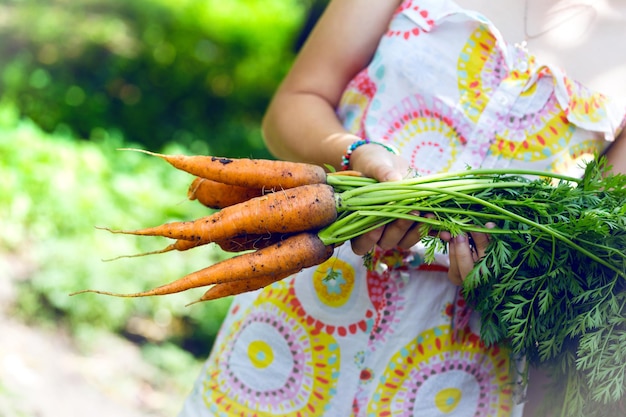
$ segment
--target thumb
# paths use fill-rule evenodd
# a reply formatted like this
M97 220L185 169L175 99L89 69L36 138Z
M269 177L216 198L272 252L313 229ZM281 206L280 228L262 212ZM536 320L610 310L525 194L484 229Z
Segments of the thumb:
M401 157L390 152L375 144L360 147L353 153L351 161L354 163L354 169L361 172L367 176L375 179L380 182L395 181L403 179L409 167L408 162Z
M374 168L374 178L381 182L394 181L398 181L404 179L409 169L408 162L399 156L389 153L383 158L378 159L378 163Z
M378 181L382 182L393 181L397 181L402 180L403 176L395 167L388 165L380 165L375 173L375 177Z

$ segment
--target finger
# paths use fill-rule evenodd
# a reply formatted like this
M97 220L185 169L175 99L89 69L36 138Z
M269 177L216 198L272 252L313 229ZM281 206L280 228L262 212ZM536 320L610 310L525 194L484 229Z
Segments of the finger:
M486 253L487 248L491 239L489 233L481 233L475 232L470 234L474 242L476 251L477 257L476 261L484 257ZM496 224L492 222L488 222L485 224L485 228L492 229L496 227Z
M386 150L382 147L376 144L368 144L359 147L353 152L350 161L352 168L360 172L369 177L374 178L382 182L400 180L409 169L409 164L405 159Z
M428 225L427 233L426 234L422 228L422 237L427 235L432 237L436 237L444 241L444 242L448 242L451 238L450 232L431 227L433 225ZM423 216L428 219L436 219L437 217L432 213L427 213Z
M394 221L385 226L382 235L376 244L383 249L390 249L398 246L400 241L405 237L415 224L415 222L410 220L402 220L404 219Z
M366 254L372 250L376 244L380 239L384 230L384 227L380 227L351 240L351 244L352 250L356 255L362 256Z
M445 231L439 231L436 236L438 237L445 242L450 242L452 238L450 232L443 230Z
M418 223L414 223L413 225L398 243L398 246L403 249L408 249L412 247L421 240L423 236L428 233L428 228L424 228L424 224Z
M450 263L448 271L448 278L453 284L458 286L462 285L462 280L461 275L459 271L458 264L456 260L456 246L452 239L448 243L448 249L449 259Z
M475 252L477 256L477 260L483 258L485 255L486 249L489 244L490 240L489 235L485 233L478 233L476 232L471 234L475 247Z
M458 276L462 282L473 268L476 260L475 255L470 245L468 237L464 234L459 234L458 236L454 237L450 243L454 251L454 259L458 268Z

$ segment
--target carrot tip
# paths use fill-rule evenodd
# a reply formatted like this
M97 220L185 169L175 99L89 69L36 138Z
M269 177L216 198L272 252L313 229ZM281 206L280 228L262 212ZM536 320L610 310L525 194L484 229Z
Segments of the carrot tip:
M103 230L113 234L118 234L137 235L144 235L141 230L131 230L115 229L108 227L96 226L94 227L98 230ZM156 236L162 236L166 237L163 235L153 235Z
M113 229L109 227L100 226L96 226L94 227L98 230L102 230L107 231L111 233L118 234L126 233L125 231L116 229Z
M163 157L165 155L154 152L152 152L147 150L136 148L117 148L118 151L130 151L144 153L153 156Z
M102 262L110 262L121 259L142 257L151 255L165 253L174 250L173 247L169 247L159 250L158 250L147 252L140 253L129 255L121 255L111 258L102 259Z
M124 258L131 257L135 256L133 255L121 255L116 257L110 258L105 258L101 259L101 262L110 262Z
M206 301L201 298L200 299L190 302L185 305L185 307L188 307L202 302L204 301Z
M126 298L142 296L138 294L125 294L115 293L106 291L87 289L75 292L69 294L69 296L72 296L87 293L93 293L103 295Z

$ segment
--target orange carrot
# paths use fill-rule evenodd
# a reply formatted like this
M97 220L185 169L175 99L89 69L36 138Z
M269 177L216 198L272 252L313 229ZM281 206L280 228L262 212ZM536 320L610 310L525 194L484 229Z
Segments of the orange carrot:
M309 184L326 183L326 174L323 168L317 165L277 160L238 158L233 159L221 157L197 155L192 156L180 155L171 155L161 154L139 149L131 149L125 148L125 150L137 151L162 158L176 168L196 176L213 180L218 182L250 188L279 190Z
M305 268L321 264L332 256L334 245L325 245L315 233L304 232L290 237L275 244L254 252L245 253L219 262L201 270L194 272L168 284L142 292L127 294L120 294L95 290L86 290L77 292L70 295L88 292L121 297L139 297L163 295L176 293L195 288L209 285L268 276L283 277L296 273Z
M213 286L206 291L202 297L195 301L188 304L188 306L196 303L218 299L236 295L260 289L270 285L290 275L289 273L272 276L263 276L213 285Z
M205 206L215 209L221 209L225 207L243 202L255 197L263 195L263 190L255 188L250 188L227 184L211 180L205 178L197 177L190 185L187 195L190 200L197 200Z
M292 233L319 229L333 223L337 216L337 211L333 188L325 184L312 184L284 190L251 199L241 203L227 207L211 215L191 221L174 222L148 228L130 231L105 229L115 233L150 236L163 236L171 238L207 242L221 241L245 234Z

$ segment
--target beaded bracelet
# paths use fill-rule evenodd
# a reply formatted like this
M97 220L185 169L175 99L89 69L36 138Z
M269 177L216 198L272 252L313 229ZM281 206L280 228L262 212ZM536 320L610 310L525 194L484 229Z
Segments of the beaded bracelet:
M351 156L355 149L363 145L368 144L376 144L383 147L388 151L394 154L398 154L397 150L390 146L386 144L379 142L370 141L369 139L362 139L356 141L349 145L345 153L342 157L341 168L343 170L348 170L349 168L350 160Z

